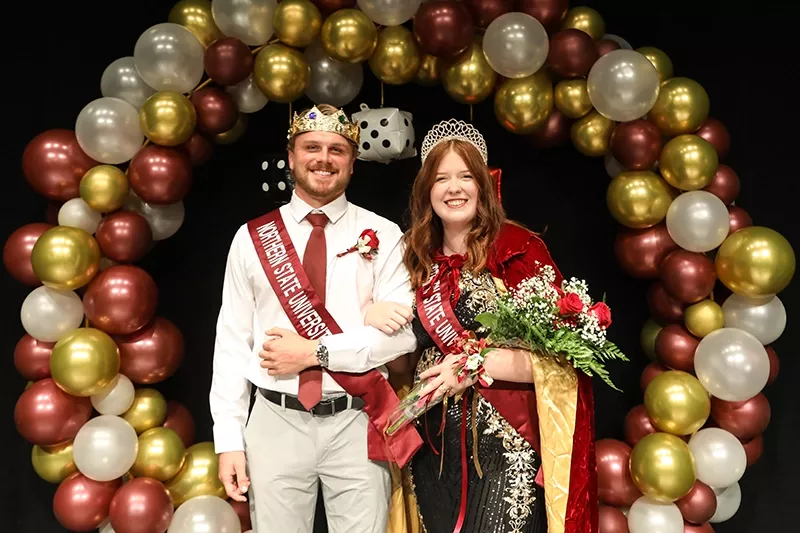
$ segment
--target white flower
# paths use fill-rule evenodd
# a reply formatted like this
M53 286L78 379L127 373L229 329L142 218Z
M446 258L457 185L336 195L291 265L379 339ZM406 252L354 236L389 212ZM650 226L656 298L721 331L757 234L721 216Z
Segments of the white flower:
M484 359L478 352L477 354L473 354L468 357L464 367L471 372L476 371L482 364Z

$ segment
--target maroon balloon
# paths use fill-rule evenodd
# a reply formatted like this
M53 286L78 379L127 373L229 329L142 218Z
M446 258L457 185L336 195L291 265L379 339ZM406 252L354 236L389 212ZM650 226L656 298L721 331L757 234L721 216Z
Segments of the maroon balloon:
M120 210L105 216L101 221L95 233L95 237L103 254L114 262L121 263L134 262L142 259L150 248L153 241L150 225L142 215L130 211Z
M540 148L550 148L563 145L570 141L570 129L573 121L554 108L542 126L528 136L534 146Z
M747 462L747 467L749 467L756 463L763 453L764 449L763 436L759 435L751 440L743 443L743 446L746 454Z
M114 496L110 503L109 516L110 524L116 533L164 533L168 528L174 513L174 509L169 493L163 484L156 479L145 477L140 477L132 480L122 486Z
M39 134L30 141L24 150L22 161L23 173L26 179L36 192L49 199L62 202L79 197L79 187L81 179L88 170L99 164L83 151L79 145L74 131L65 129L51 129Z
M224 37L213 42L206 50L204 57L204 68L210 79L222 86L234 85L246 79L252 73L254 65L254 56L248 45L236 37Z
M675 298L683 303L690 304L698 302L706 298L713 290L716 280L716 274L712 260L700 253L680 249L672 252L665 258L661 265L661 281L667 291Z
M322 15L326 16L341 9L352 8L356 6L356 0L312 0L312 3L316 5L320 10Z
M623 167L633 170L643 170L652 169L660 155L662 147L662 135L656 126L646 120L640 119L627 122L618 123L612 133L610 140L610 149L614 157Z
M251 517L248 502L239 502L230 500L229 502L233 508L236 512L239 518L242 532L246 532L252 529Z
M558 28L565 17L569 6L569 0L519 0L516 10L529 14L538 20L548 31L552 31Z
M8 238L3 249L3 260L5 268L14 279L25 285L33 287L40 286L41 282L34 273L31 262L32 249L40 236L49 229L53 228L54 224L44 223L29 223L18 228Z
M752 218L745 210L738 206L728 206L730 228L729 231L729 235L743 228L752 226L753 222Z
M75 472L61 482L55 492L53 499L53 511L56 518L63 527L71 531L80 532L87 532L95 530L104 522L109 515L109 510L112 500L122 484L121 479L101 482L90 479L79 472Z
M669 294L661 282L654 282L648 289L646 297L648 309L650 313L656 320L667 323L679 323L683 322L685 305Z
M600 56L593 40L586 32L573 28L568 28L555 33L550 40L548 59L551 69L557 74L564 77L577 77L586 76L593 65Z
M720 163L714 176L711 181L703 190L710 192L721 199L726 204L730 204L736 200L740 192L740 181L736 172L730 166Z
M598 511L598 533L629 533L626 516L618 509L614 507L604 505L600 505Z
M701 525L697 525L686 522L684 524L684 533L715 533L715 532L711 525L707 522Z
M771 410L769 402L762 392L745 401L737 402L724 401L714 397L711 398L711 415L719 427L729 432L742 441L749 441L765 431L771 419Z
M658 360L662 365L675 370L679 370L694 374L694 358L695 352L700 340L693 336L683 325L677 324L670 324L663 327L656 336L655 343L655 352Z
M716 119L709 117L694 134L703 138L714 146L721 160L729 153L731 139L728 131L722 122Z
M207 87L193 93L190 99L195 108L197 116L197 126L200 130L212 135L226 132L233 128L239 117L238 109L231 95L219 88L213 87Z
M30 385L20 396L15 404L14 417L17 430L23 438L32 444L43 446L53 446L73 440L81 427L89 420L92 413L92 405L89 398L72 396L60 389L52 378L45 378Z
M422 50L431 55L438 57L454 56L466 50L472 42L474 30L474 25L472 17L465 4L451 0L433 0L421 4L413 20L413 31Z
M696 524L701 524L707 522L715 514L717 507L716 493L707 485L697 480L689 493L675 502L683 516L684 520Z
M647 389L647 387L653 379L662 373L668 370L657 362L653 362L648 364L642 372L640 379L640 387L643 392Z
M193 134L188 141L177 147L188 157L192 167L197 167L207 162L212 156L214 149L214 144L211 139L201 132L195 130Z
M644 437L657 431L648 415L646 408L642 403L631 409L626 416L624 422L624 431L626 443L633 447Z
M26 333L16 344L14 352L14 363L17 370L25 379L32 381L36 381L50 377L50 357L55 343L44 342L36 339Z
M626 443L615 439L601 439L596 442L598 496L601 502L609 505L630 507L642 494L632 480L629 465L631 449Z
M463 0L463 2L468 8L476 26L485 28L494 20L501 15L511 11L514 4L514 0Z
M112 335L126 335L136 332L148 324L154 317L158 299L158 289L154 280L145 270L133 265L112 265L98 273L88 285L83 300L85 314L94 327Z
M780 368L780 362L774 349L770 345L765 347L770 363L770 370L767 385L774 383L777 378Z
M607 54L612 51L617 50L622 48L619 43L615 41L608 39L601 39L596 42L599 58Z
M679 247L670 236L664 222L650 228L638 229L624 228L616 236L614 247L615 256L622 269L635 278L644 279L658 279L660 264L669 253Z
M190 190L193 181L191 163L185 152L179 149L150 144L139 151L131 161L128 170L128 176L131 188L140 198L146 202L154 204L171 204L182 200Z
M161 317L156 317L149 325L130 335L119 337L115 339L119 348L121 361L120 372L126 376L133 382L139 384L152 384L160 382L171 376L178 368L183 359L184 353L184 339L179 329L168 319Z
M173 429L179 436L183 442L186 448L194 444L195 432L195 423L191 413L188 409L181 404L170 399L167 403L167 412L165 421L162 427Z

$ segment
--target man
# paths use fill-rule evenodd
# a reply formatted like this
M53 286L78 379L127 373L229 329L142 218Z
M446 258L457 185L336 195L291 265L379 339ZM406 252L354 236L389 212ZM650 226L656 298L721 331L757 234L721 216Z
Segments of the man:
M410 325L412 296L408 275L402 264L401 231L396 224L348 202L344 193L354 169L360 129L335 107L320 105L295 116L289 131L288 159L296 184L290 203L242 226L234 236L228 257L218 322L210 402L220 477L230 498L243 502L248 492L254 530L260 533L311 533L318 488L321 484L330 533L385 533L390 492L389 460L403 465L422 443L413 427L389 437L383 434L386 418L398 401L387 379L386 364L417 347ZM364 324L364 312L374 301L396 302L397 329L386 333ZM257 387L255 405L248 421L251 385Z

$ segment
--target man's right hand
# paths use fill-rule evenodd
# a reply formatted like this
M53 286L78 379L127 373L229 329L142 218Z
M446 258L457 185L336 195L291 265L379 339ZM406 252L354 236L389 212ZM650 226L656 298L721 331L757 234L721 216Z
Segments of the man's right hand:
M249 487L249 480L246 473L246 460L244 451L232 451L219 454L219 466L218 470L219 478L223 485L228 496L235 501L243 502L247 501L244 495Z

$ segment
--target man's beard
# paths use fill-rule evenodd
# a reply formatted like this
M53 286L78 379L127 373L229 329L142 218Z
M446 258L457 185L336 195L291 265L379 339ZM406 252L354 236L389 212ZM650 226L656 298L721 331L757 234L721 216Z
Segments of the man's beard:
M295 182L295 186L302 189L311 196L317 199L324 199L339 195L345 190L349 182L349 172L347 173L342 170L331 165L316 165L312 167L303 169L301 172L293 171L293 177ZM335 172L334 176L329 181L321 183L317 182L311 175L313 171L321 171Z

